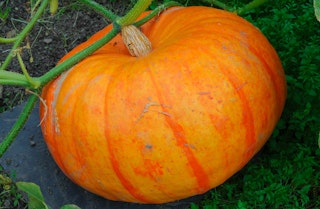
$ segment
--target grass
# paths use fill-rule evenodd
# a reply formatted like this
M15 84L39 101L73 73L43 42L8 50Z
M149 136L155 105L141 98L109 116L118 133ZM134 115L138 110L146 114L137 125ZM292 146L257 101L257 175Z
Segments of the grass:
M8 110L12 109L15 105L22 103L24 99L24 95L25 96L23 91L20 91L16 90L14 95L3 94L1 99L0 102L0 113L5 111Z
M288 0L284 1L270 0L267 4L245 15L246 19L257 26L265 34L277 51L282 61L287 76L288 92L286 107L274 133L260 154L242 170L222 185L208 192L203 201L191 204L189 209L209 209L222 208L226 209L277 208L288 208L292 209L309 208L320 208L320 152L318 141L320 126L320 79L320 23L316 20L313 9L312 0ZM180 0L179 2L185 5L208 5L199 0ZM240 6L250 1L244 0L226 1L230 5ZM156 0L153 5L157 4Z
M8 17L11 10L11 8L7 6L8 2L8 0L4 0L6 1L1 1L0 4L0 23L6 21L6 20Z

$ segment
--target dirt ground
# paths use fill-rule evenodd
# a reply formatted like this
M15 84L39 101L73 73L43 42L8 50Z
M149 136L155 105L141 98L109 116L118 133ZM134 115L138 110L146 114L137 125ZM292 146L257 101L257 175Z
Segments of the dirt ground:
M26 49L23 50L23 56L24 62L31 76L39 76L50 70L58 62L61 57L77 45L85 40L99 30L108 24L108 21L90 9L86 8L75 0L59 0L59 10L56 15L52 16L48 10L38 22L25 41L21 46L25 46L28 42L32 48L30 50ZM30 19L31 13L31 1L19 0L6 0L0 2L0 36L9 38L13 37L19 33ZM24 89L7 86L3 86L3 90L0 86L0 112L7 110L24 101L27 96ZM104 5L118 15L123 15L127 9L131 7L132 1L128 0L113 1L107 0L97 0L96 2ZM11 44L0 44L0 64L4 61L12 46ZM10 71L21 72L17 59L14 59L8 69ZM9 8L9 15L6 19L1 18L1 13ZM32 58L32 63L29 59Z

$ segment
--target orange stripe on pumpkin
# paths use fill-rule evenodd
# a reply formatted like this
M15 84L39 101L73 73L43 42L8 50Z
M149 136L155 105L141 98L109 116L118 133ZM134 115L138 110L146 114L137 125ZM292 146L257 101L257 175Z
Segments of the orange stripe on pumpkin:
M177 142L176 143L184 152L186 156L188 162L193 172L193 173L196 178L198 186L198 190L196 191L200 194L203 193L207 191L211 188L210 185L209 179L207 174L200 163L198 161L193 152L189 146L184 146L189 143L188 142L185 136L184 132L183 127L173 120L172 117L165 117L165 119L167 123L170 127L171 128ZM151 71L149 70L150 77L157 93L157 96L159 100L160 104L168 104L164 100L163 96L158 87L154 78ZM166 107L162 105L162 111L165 112L170 112L170 110L166 108Z
M220 72L224 73L225 76L231 84L238 95L240 99L242 107L242 122L246 128L245 138L246 146L245 146L248 151L245 154L244 159L242 163L244 165L250 160L254 153L256 141L254 122L253 114L252 112L247 98L242 87L244 85L226 68L225 68Z
M112 146L110 142L110 140L107 140L109 152L110 154L110 160L114 171L124 188L138 201L136 202L142 202L146 203L150 202L139 192L139 190L132 185L129 180L125 177L120 169L120 166L118 161L115 156L113 151L112 150Z
M283 69L279 67L273 69L268 63L264 57L254 48L250 46L249 47L250 52L254 54L262 64L263 65L265 70L266 70L266 74L270 77L270 80L273 86L272 86L274 90L276 98L276 102L278 102L278 105L276 105L279 115L281 114L283 107L281 104L285 104L284 103L283 91L285 91L287 90L282 88L286 86L281 84L280 80L283 80L284 75L283 72L278 71L278 75L277 73L274 69ZM280 72L281 74L280 76L279 74ZM281 65L281 63L278 64Z
M106 102L105 104L105 118L106 116L105 125L105 138L107 143L108 149L109 154L110 152L110 159L113 170L123 187L129 192L132 197L136 199L136 202L150 203L150 201L142 195L138 188L134 187L134 186L126 177L121 170L119 161L117 160L114 152L113 145L111 142L111 139L109 131L108 114L108 106ZM107 97L108 96L104 97L107 98ZM127 200L122 200L125 201Z

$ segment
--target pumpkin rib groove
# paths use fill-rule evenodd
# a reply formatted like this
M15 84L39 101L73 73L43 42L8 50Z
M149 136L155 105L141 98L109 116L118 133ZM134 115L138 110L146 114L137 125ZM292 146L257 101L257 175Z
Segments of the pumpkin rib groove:
M75 149L73 151L66 154L61 153L62 149L59 153L60 157L68 159L72 158L73 162L73 166L75 166L78 168L75 170L69 170L74 167L66 167L66 165L62 165L65 167L66 175L70 177L74 182L78 183L85 182L85 177L83 172L87 168L82 166L85 165L85 159L82 158L81 150ZM73 140L68 140L68 148L77 147L77 142L79 142L79 138L77 136L85 130L79 130L78 127L74 127L74 125L78 124L78 115L76 111L79 104L79 97L72 103L72 107L70 109L70 102L68 102L70 113L69 112L70 119L66 121L73 127L69 129L70 135ZM79 85L74 89L69 89L66 95L62 98L62 95L61 95L55 99L63 101L60 103L64 104L69 98L73 94L82 90L78 89L85 89L88 84L89 83L85 83L85 86ZM77 73L70 69L61 82L61 88L63 88L66 79L72 79ZM60 93L60 88L56 90ZM64 114L62 117L66 117ZM67 163L69 161L64 161ZM80 138L83 139L83 137Z
M228 30L236 25L240 26L245 25L247 29L249 24L251 27L251 24L241 19L236 15L217 9L209 8L210 12L206 16L200 15L204 12L207 12L208 8L202 8L196 7L190 6L192 7L186 7L179 10L174 11L174 13L166 12L166 11L161 14L163 18L156 20L154 27L158 27L162 29L159 31L155 28L150 29L153 31L157 31L160 35L156 34L158 35L162 41L157 44L167 43L168 40L179 39L194 30L194 28L200 28L194 26L201 25L206 25L210 26L211 33L213 28L217 28L216 32L220 33L221 29L220 27L213 27L212 24L218 24L226 22L224 21L229 21L232 23L229 25L225 25ZM185 25L179 24L182 20L186 20L189 19L193 19L193 22ZM202 27L200 31L205 31L206 29ZM182 35L179 31L185 31ZM191 9L190 13L186 12ZM162 34L165 34L165 38L164 38ZM193 34L198 34L196 33L193 32ZM171 10L175 8L171 8Z
M109 178L107 179L112 182L111 178L105 170L109 166L107 162L105 163L100 163L101 161L103 162L107 159L106 152L102 155L97 152L97 148L92 145L85 148L82 158L83 157L86 161L87 166L85 175L91 177L88 179L87 188L88 190L94 192L98 192L109 197L110 199L114 200L118 199L116 195L112 193L112 188L110 185L106 185L101 179ZM109 84L106 82L100 82L99 80L106 80L104 79L108 74L104 72L105 70L103 66L100 70L99 65L94 69L99 69L100 73L96 72L96 76L91 77L85 87L85 92L83 93L81 105L82 104L89 109L90 114L84 113L82 117L82 121L86 121L87 124L85 133L87 134L84 136L89 138L91 134L94 134L98 142L102 136L96 136L96 131L92 131L89 129L92 117L95 125L101 126L101 122L95 121L94 119L101 120L97 116L98 113L100 117L104 117L103 111L104 110L100 109L101 105L97 106L95 110L88 104L83 104L83 101L88 101L95 96L94 91L96 91L97 86L101 86L101 91L97 92L104 92L103 88ZM88 160L93 157L96 153L97 155L96 159L99 159L99 163ZM102 96L100 100L101 104L105 104L105 98ZM91 188L90 184L95 184L96 186L95 188ZM99 172L95 173L98 167ZM96 130L99 128L95 127ZM100 121L105 121L103 119ZM108 70L110 71L110 67ZM103 170L100 169L103 168Z
M221 71L229 81L232 85L234 89L237 93L240 99L242 107L242 123L243 123L246 130L245 138L246 146L248 149L247 153L246 153L242 162L242 166L244 166L250 159L253 153L255 146L254 146L256 142L256 137L254 131L255 130L254 123L253 115L247 98L244 92L243 93L243 88L238 87L242 85L234 75L229 71L228 71L226 67L225 69Z
M265 85L271 85L271 88L275 90L276 91L270 91L270 92L275 99L278 104L283 104L284 102L283 98L281 97L283 90L280 85L279 82L281 80L281 76L284 77L281 74L279 79L279 75L276 74L276 72L272 71L270 67L267 63L264 58L258 55L255 50L252 49L252 44L249 43L248 46L249 51L246 52L248 53L252 53L252 57L253 56L256 58L257 62L261 63L264 67L261 70L259 74L264 77L265 77L264 81ZM241 58L243 55L233 51L229 51L227 52L233 55L233 56ZM279 115L283 107L280 105L275 105L276 111L279 111ZM223 32L220 34L224 34L219 38L225 37L223 38L230 37L229 34ZM235 39L242 42L243 40L237 37L232 37ZM239 85L234 87L237 89L243 88ZM209 52L205 51L201 51L203 52L209 55ZM221 68L222 70L227 69L227 65L226 67ZM217 43L221 43L218 40ZM245 62L248 60L244 60Z
M198 111L209 117L210 123L209 125L214 129L216 130L216 133L222 142L221 147L225 146L230 142L228 141L223 142L223 140L228 140L228 138L230 138L225 135L229 133L219 131L222 127L216 126L214 122L219 121L225 120L220 116L215 116L216 112L215 114L212 109L215 109L214 104L212 106L203 101L204 100L200 97L204 97L206 96L210 99L214 99L215 101L224 99L222 98L224 97L219 98L215 97L211 97L212 89L209 90L211 91L203 91L202 87L203 88L206 89L206 88L198 84L200 83L204 80L206 80L213 85L215 85L215 81L209 81L209 78L214 77L213 75L217 73L219 73L214 71L215 70L221 71L221 67L220 60L215 60L213 65L210 61L210 63L203 63L202 69L207 69L206 77L202 78L203 79L199 78L201 76L194 76L197 78L193 78L189 80L192 82L192 86L193 86L198 89L194 92L198 92L199 96L197 99L198 104L202 105L201 106ZM226 162L224 163L225 167L225 172L228 173L232 173L235 171L230 170L228 165L230 160L227 155L223 158L222 159ZM202 50L201 49L201 54L205 54L209 57L211 57L212 56L210 51ZM189 46L190 51L197 51L198 49L198 45L192 45L194 46ZM212 67L207 67L208 65L212 65L216 67ZM226 67L222 67L222 69L224 69L228 66L224 66ZM233 123L233 121L229 123ZM210 140L214 140L216 139L212 139ZM210 173L210 171L206 172ZM215 62L218 61L219 63ZM221 125L224 126L225 124Z
M197 189L199 193L203 193L209 190L210 186L209 179L207 174L199 163L197 159L194 155L190 147L184 145L188 144L188 143L185 137L184 131L182 126L177 123L170 117L165 117L165 120L171 129L173 134L175 137L177 146L184 151L186 157L195 177L197 181L198 186ZM166 103L160 90L151 71L148 71L152 82L155 89L157 93L158 100L159 100L161 105L162 104L166 104ZM169 112L164 105L161 106L163 112Z
M235 32L239 31L232 28L229 28L228 33L225 31L224 30L220 31L219 32L220 35L223 35L223 37L226 37L226 40L234 39L244 44L244 46L248 48L247 53L250 53L256 57L259 62L264 66L264 70L263 72L264 76L269 76L268 80L272 83L273 89L275 89L276 96L277 100L280 104L284 102L279 93L279 92L283 92L283 88L282 90L281 86L284 86L279 84L279 82L284 76L283 72L275 71L271 69L279 69L276 67L272 68L263 56L259 55L258 51L268 51L268 53L273 52L273 57L278 56L275 51L268 46L268 50L267 50L259 45L252 44L249 39L249 43L245 43L243 39L238 37L231 34L229 34L230 30L231 32ZM255 35L257 35L261 36L261 38L265 39L265 43L269 43L269 41L264 37L262 37L262 35L256 33L259 32L258 28L256 32L255 30ZM261 49L259 50L254 46L257 46ZM280 112L282 108L280 106L279 110ZM254 35L250 35L251 38ZM281 65L281 63L278 64Z
M157 100L157 96L146 92L141 95L131 89L137 89L144 88L143 83L147 86L151 81L148 73L145 72L152 71L152 67L150 65L146 64L141 67L137 68L133 62L134 65L128 65L124 68L129 69L127 70L128 74L135 74L135 76L139 75L140 79L134 79L126 80L122 77L122 82L126 83L126 87L123 90L125 101L132 103L139 107L139 116L135 115L132 119L134 126L138 128L132 128L134 133L138 135L141 133L150 134L150 131L146 130L141 131L140 120L144 120L147 115L152 114L161 115L158 117L170 117L169 113L164 111L159 107L163 106L168 107L164 104L163 104ZM150 142L155 140L148 139L148 137L138 137L132 141L142 142L143 144L139 153L135 153L142 159L142 164L137 168L133 168L135 174L140 177L142 176L146 176L152 185L150 190L155 190L155 197L150 198L153 202L158 201L162 199L170 199L176 195L171 193L173 192L168 191L167 187L162 184L161 180L164 174L166 165L162 164L161 160L154 157L156 155L160 155L164 153L160 151L161 147L159 148L153 147L152 142ZM153 152L152 156L144 156L146 153L145 146L152 146ZM148 192L144 188L142 192ZM139 58L139 62L140 60L146 58ZM132 73L128 72L128 71L132 71ZM158 187L157 184L161 184Z
M108 100L107 102L106 100L104 110L105 108L105 131L104 131L106 142L107 140L107 147L110 158L110 160L113 170L124 189L130 194L135 201L132 202L142 202L146 203L150 202L149 200L144 197L141 193L138 188L134 187L134 185L130 183L130 182L125 176L121 170L119 161L116 158L113 147L114 145L110 142L115 140L116 139L111 140L110 134L108 130L110 126L109 119ZM109 97L109 96L110 82L107 86L106 94L105 97L107 101ZM115 70L114 73L112 74L115 74Z
M242 26L245 30L246 29L253 25L252 24L241 20L240 19L236 19L228 14L227 15L231 17L224 17L223 21L221 21L221 17L216 19L218 20L215 22L221 24L221 26L219 27L214 27L215 26L210 27L209 31L219 33L219 35L227 36L226 40L234 39L240 42L249 47L250 52L252 52L257 58L261 63L262 60L264 65L268 66L264 59L256 53L256 48L253 48L252 44L243 42L243 39L237 37L239 36L233 36L234 32L239 32L239 29L234 29L234 27L230 27L236 24L241 23L245 23L244 27L242 24L241 28ZM276 86L275 83L275 79L273 78L276 78L270 69L270 67L267 68L269 74L271 75L271 80L274 86ZM255 34L261 36L260 34L256 34L260 31L257 28L254 32ZM181 41L181 37L179 36L180 37L175 37L175 40L177 40ZM191 33L190 35L191 37L198 34L194 34L194 32L189 32ZM187 38L188 31L182 37ZM221 27L228 28L227 30L221 30L221 28L220 27ZM165 38L170 40L173 38L167 37ZM214 23L214 21L210 21L210 23ZM279 98L279 96L276 97ZM170 43L173 44L175 43Z
M75 174L78 177L76 178L79 183L84 182L86 182L86 175L90 175L86 172L90 172L92 170L87 168L88 164L86 163L86 159L82 157L85 156L84 150L80 149L74 149L73 153L75 158L74 163L78 165L78 169ZM82 105L79 107L81 107L85 106L83 104L86 99L85 94L81 97L77 97L76 102L73 103L71 118L70 120L72 125L73 126L82 122L83 124L82 118L86 118L83 116L87 116L88 112L89 111L84 111L80 110L82 114L78 114L80 113L74 110L78 110L80 109L76 107L80 105ZM82 143L78 141L81 140L87 141L86 136L82 134L82 133L86 133L91 130L87 130L87 126L84 127L85 130L81 130L77 125L76 128L71 128L71 134L73 138L73 140L69 140L70 143L72 142L72 146L71 144L68 145L71 147L76 147L78 146L77 142ZM87 91L89 84L90 86L90 82L94 77L95 79L95 73L92 73L93 75L86 77L88 78L88 82L82 83L81 84L76 90L78 92L82 92ZM75 175L71 172L68 172L72 177L73 180L75 178L71 175ZM74 93L73 90L70 94ZM68 93L66 96L69 97ZM71 91L72 89L68 90ZM80 132L81 134L79 137ZM67 98L62 98L65 99Z
M181 11L182 15L180 16L175 14L165 13L161 15L168 16L164 18L163 17L164 21L160 20L160 22L155 23L157 28L161 28L161 32L153 28L152 31L156 31L161 35L151 33L151 37L147 36L152 40L153 36L157 36L157 42L154 48L157 49L158 45L170 45L175 42L171 40L180 40L188 36L194 36L193 40L197 35L201 35L202 33L207 31L211 33L222 34L226 31L225 30L233 32L233 31L238 32L240 27L244 29L244 31L252 30L253 25L245 20L241 19L236 15L217 9L210 8L212 12L205 17L199 15L199 20L197 14L200 14L206 10L205 8L188 7L182 9L185 10L192 10L191 15L184 15L187 13L185 11ZM186 16L191 16L192 19L197 19L193 22L183 27L175 23L180 21ZM197 32L194 28L200 24L204 26L207 25L206 28L201 27L201 31ZM174 19L169 17L174 14ZM175 25L173 33L172 30L173 26L171 25ZM170 18L170 23L166 20ZM184 31L184 33L179 33L179 31ZM234 39L235 38L234 34L231 38ZM236 30L234 25L237 25ZM220 24L218 26L214 24ZM258 29L255 30L259 31Z
M65 72L54 81L55 84L53 92L53 99L51 104L53 113L52 111L53 116L52 117L52 127L54 128L53 133L53 138L51 142L52 143L53 141L54 145L51 147L56 147L54 148L60 147L56 144L60 143L57 140L57 129L60 129L58 128L56 123L58 123L58 117L56 111L56 105L59 95L58 93L62 87L63 83L67 76L72 70L71 68L70 71ZM65 166L63 158L65 156L62 154L60 149L56 149L56 151L54 151L58 154L54 156L59 158L56 159L56 160L59 166L61 166L64 172L67 171L67 166ZM69 176L67 173L65 174L68 176Z
M233 71L228 69L230 68L223 63L219 61L219 63L217 63L217 70L224 75L224 78L230 83L240 99L242 108L242 123L246 125L243 126L246 127L245 136L246 147L251 147L251 148L246 154L242 163L241 168L249 159L250 161L250 156L252 156L252 152L255 144L256 142L256 137L253 130L255 130L254 125L253 115L247 98L244 92L243 91L244 84L243 84L239 81L234 73L231 72ZM228 51L228 53L232 53L235 57L239 57L241 56L237 53L232 52ZM210 55L208 51L201 51L204 53L208 54L208 56Z
M49 138L51 139L49 144L48 142L47 142L49 146L48 147L51 153L53 153L53 156L56 161L56 162L63 171L65 170L65 166L63 165L63 161L60 157L59 149L58 148L55 134L55 126L54 121L55 117L54 112L55 107L51 102L50 104L46 104L47 106L47 112L45 120L44 119L43 124L47 124L45 126L43 125L41 126L44 137ZM57 79L53 81L49 89L48 85L45 87L43 92L50 94L50 100L47 96L45 101L53 101L55 98L55 93L54 93L57 87L57 82L59 78L57 78ZM40 109L42 117L44 116L44 111L42 105L40 105Z
M273 89L275 90L274 92L276 97L276 101L278 104L276 105L278 114L280 114L282 110L283 107L279 104L284 104L284 100L282 96L283 92L286 92L286 89L280 87L284 85L282 84L281 86L279 83L282 77L283 79L284 75L284 74L279 75L280 72L272 70L265 58L261 56L258 54L256 49L251 46L250 48L249 46L250 52L252 52L257 58L258 56L259 60L264 67L266 73L269 78L269 79L272 84ZM281 65L281 64L282 63L278 64Z

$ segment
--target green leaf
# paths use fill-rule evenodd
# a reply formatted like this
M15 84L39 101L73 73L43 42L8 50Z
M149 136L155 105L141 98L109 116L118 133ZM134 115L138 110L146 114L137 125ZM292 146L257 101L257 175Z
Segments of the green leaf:
M41 191L39 186L33 183L25 182L17 182L16 184L18 188L19 189L27 193L29 198L28 209L49 209L44 200L44 198Z
M82 209L76 205L70 204L66 205L65 205L60 208L62 209Z
M318 21L320 22L320 0L314 0L314 5L315 15Z
M319 134L318 143L319 149L320 147L320 131Z
M198 207L195 203L191 203L191 205L190 203L191 209L199 209L199 205Z

